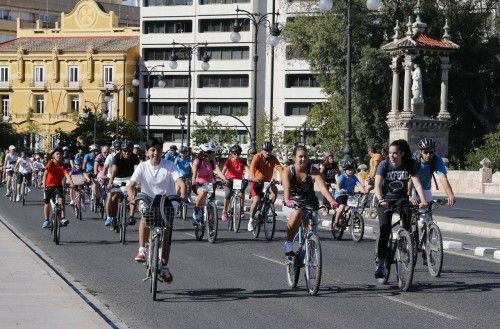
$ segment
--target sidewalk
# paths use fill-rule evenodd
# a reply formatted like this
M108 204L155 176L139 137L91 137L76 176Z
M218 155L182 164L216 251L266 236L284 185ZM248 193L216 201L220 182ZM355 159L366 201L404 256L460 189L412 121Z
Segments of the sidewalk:
M62 328L109 328L114 326L109 324L84 301L64 280L31 250L0 222L0 249L2 253L0 257L1 270L0 275L0 316L2 328L49 328L53 329Z

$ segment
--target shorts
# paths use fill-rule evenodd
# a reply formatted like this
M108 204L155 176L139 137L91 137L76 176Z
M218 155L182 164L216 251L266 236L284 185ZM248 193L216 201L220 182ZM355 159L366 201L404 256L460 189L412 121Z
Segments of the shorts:
M48 187L44 189L44 194L43 199L45 204L49 204L51 199L55 198L59 198L58 197L64 200L64 194L63 189L60 185L59 187Z
M346 195L341 195L336 198L335 197L335 201L339 204L347 205L348 197L350 196Z
M233 190L233 179L228 179L226 185L224 185L224 190L225 198L228 199L230 198ZM248 180L244 179L243 179L241 184L241 188L240 190L243 194L246 189L248 182Z
M30 172L31 173L21 174L23 173L18 173L17 179L17 183L20 184L22 184L24 176L25 177L26 177L28 187L30 184L31 186L32 173Z
M251 182L250 185L250 193L252 198L256 196L261 196L263 191L264 184L262 183Z
M11 168L10 170L8 169L6 170L6 174L8 177L12 177L14 172L13 171Z

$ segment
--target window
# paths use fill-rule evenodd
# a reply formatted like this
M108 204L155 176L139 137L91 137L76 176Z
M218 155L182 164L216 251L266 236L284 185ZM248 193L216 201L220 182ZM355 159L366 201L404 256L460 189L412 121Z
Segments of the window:
M104 66L104 85L109 84L110 84L114 83L113 68L113 66Z
M0 67L0 86L7 84L8 87L9 79L9 68L7 67Z
M44 96L42 95L38 95L35 97L36 103L36 113L40 113L38 114L44 113Z
M75 83L79 82L79 70L77 66L69 66L68 71L69 76L68 79L69 83Z
M192 5L192 0L144 0L144 7L162 6L166 6L185 5Z
M229 4L244 3L248 3L251 1L249 0L199 0L199 4L201 5L216 4Z
M172 48L146 48L142 50L144 50L144 54L143 56L146 61L150 60L163 61L167 61L169 60L172 53ZM190 54L186 51L184 51L177 47L176 52L177 57L178 55L178 60L188 60Z
M185 112L187 112L187 103L150 103L150 115L174 115L178 114L181 110ZM147 102L144 102L142 107L143 109L143 115L147 117Z
M211 60L243 60L249 58L249 47L207 47L207 53L211 56ZM198 58L200 61L203 55L202 51L198 53Z
M70 96L70 112L78 113L80 105L79 96Z
M187 88L188 86L189 81L188 83L189 76L179 75L175 75L171 76L163 76L163 78L166 84L165 83L165 88ZM158 81L160 80L160 76L152 76L150 77L151 81L151 88L159 87L158 86ZM144 85L146 89L148 85L148 79L146 75L144 78Z
M35 80L34 78L35 83L43 83L44 81L44 67L42 66L35 66Z
M10 15L10 11L6 9L0 9L0 20L9 20L11 19Z
M183 21L146 21L144 24L144 34L163 33L192 33L192 20L185 20Z
M9 116L10 111L9 110L9 96L0 96L1 98L1 109L4 117L5 116Z
M286 88L301 87L320 87L319 83L316 78L316 76L312 74L287 74L286 77Z
M199 25L199 33L210 32L232 32L235 19L201 19ZM242 31L250 31L250 24L249 20L243 20L245 21L240 20L239 23L243 23L242 27Z
M248 103L197 103L197 115L211 115L228 114L238 116L244 116L248 114Z
M285 103L285 116L306 116L313 105L313 103Z
M199 75L198 86L200 88L224 88L228 87L229 88L234 87L239 88L244 87L248 87L249 83L249 79L248 75Z

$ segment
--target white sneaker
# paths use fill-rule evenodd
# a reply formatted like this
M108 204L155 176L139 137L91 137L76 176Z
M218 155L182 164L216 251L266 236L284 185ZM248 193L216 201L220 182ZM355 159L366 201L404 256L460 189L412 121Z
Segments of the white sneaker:
M248 231L251 232L254 230L254 220L251 216L248 222Z
M18 194L16 197L16 202L20 202L20 197Z
M69 204L70 206L74 206L74 203L72 199Z
M293 252L293 242L291 241L286 241L283 246L283 249L284 253L288 255L289 254Z

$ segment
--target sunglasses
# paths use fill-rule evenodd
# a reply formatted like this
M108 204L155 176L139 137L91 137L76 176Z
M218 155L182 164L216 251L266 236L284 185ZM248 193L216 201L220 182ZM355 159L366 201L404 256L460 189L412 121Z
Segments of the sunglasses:
M423 150L422 152L425 154L434 154L434 151L432 150Z

